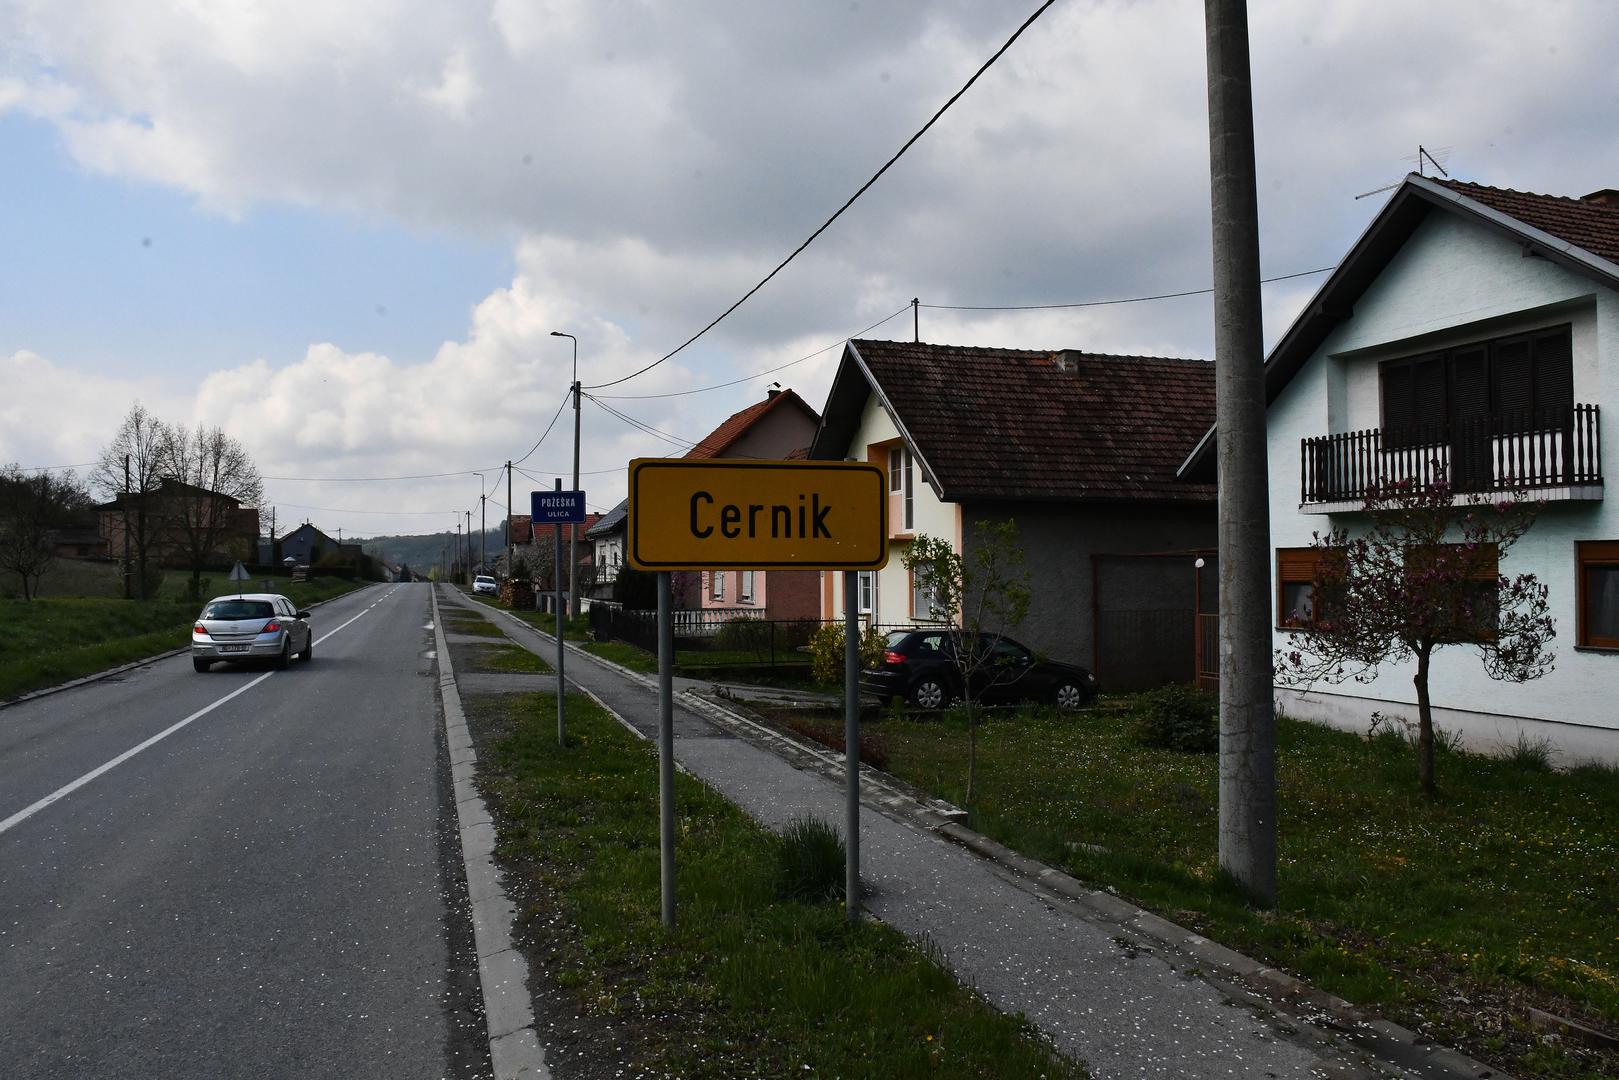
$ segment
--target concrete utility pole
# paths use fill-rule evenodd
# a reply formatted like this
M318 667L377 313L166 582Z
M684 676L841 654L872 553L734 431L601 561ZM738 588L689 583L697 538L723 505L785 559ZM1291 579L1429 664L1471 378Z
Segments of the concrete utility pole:
M1276 884L1276 808L1269 571L1268 488L1259 255L1249 43L1245 0L1205 0L1210 139L1216 374L1220 644L1219 864L1258 901L1274 903Z
M512 578L513 556L512 514L512 461L507 461L506 466L508 480L507 491L507 514L505 527L507 556L506 571L508 579Z
M470 586L472 573L472 551L470 531L470 509L464 512L466 528L465 536L466 540L465 584Z

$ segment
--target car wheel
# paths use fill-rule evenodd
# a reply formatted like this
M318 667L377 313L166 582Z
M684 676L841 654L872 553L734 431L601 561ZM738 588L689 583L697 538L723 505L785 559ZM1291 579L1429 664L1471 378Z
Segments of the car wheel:
M277 670L284 670L289 669L292 657L290 635L285 641L281 652L274 663Z
M1086 689L1077 682L1066 680L1057 685L1053 693L1053 702L1059 710L1068 711L1079 709L1086 705L1089 699L1089 695Z
M909 703L918 708L928 710L937 709L943 706L947 699L947 689L942 681L932 676L922 676L911 686L908 696Z
M198 673L206 673L210 671L212 665L212 661L194 657L193 662L194 670Z
M299 659L304 662L312 661L313 653L313 635L311 631L306 639L306 644L304 648L299 654Z

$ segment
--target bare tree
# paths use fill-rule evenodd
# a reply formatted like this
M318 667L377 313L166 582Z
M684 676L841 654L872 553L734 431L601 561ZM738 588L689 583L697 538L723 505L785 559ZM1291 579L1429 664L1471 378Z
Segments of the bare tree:
M221 553L233 531L241 507L255 508L263 495L263 483L245 447L216 427L198 426L190 430L182 425L171 429L165 456L168 474L192 490L181 489L164 499L163 520L191 571L190 593L194 599L200 598L202 573L207 562Z
M20 580L24 601L37 595L40 582L56 556L56 541L60 531L69 524L72 514L88 505L88 495L72 473L54 475L50 472L26 473L15 463L0 469L0 568L16 574Z
M116 500L122 512L122 540L111 553L122 561L126 584L125 595L149 599L155 590L162 524L157 518L155 494L161 484L172 433L170 427L137 402L133 405L108 445L104 448L90 475L90 486L108 500Z

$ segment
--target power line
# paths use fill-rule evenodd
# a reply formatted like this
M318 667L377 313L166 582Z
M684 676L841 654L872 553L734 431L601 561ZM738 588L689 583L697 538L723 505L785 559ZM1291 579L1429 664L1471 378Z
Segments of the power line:
M903 314L909 308L908 304L892 314L831 344L798 359L751 375L719 384L683 391L658 394L630 395L598 395L592 400L640 400L670 398L702 393L737 385L793 367L841 346L852 338L859 337Z
M586 397L602 409L623 422L644 432L685 450L697 447L700 443L665 432L628 415L587 394Z
M470 475L480 471L490 472L505 468L504 463L476 470L468 469L437 473L374 477L322 477L262 476L261 479L288 482L326 482L359 483L384 482L440 478Z
M40 472L63 471L81 468L88 468L96 466L100 462L89 462L77 464L44 466L26 467L17 466L20 472Z
M334 508L284 502L279 500L270 500L273 506L317 511L328 513L397 516L429 516L455 512L438 510L404 511L363 510L348 508Z
M555 414L538 440L526 453L512 462L513 465L526 461L539 447L549 435L567 404L568 395L564 395Z
M1097 301L1026 305L969 305L919 304L921 308L940 310L979 311L1014 311L1068 309L1128 304L1209 294L1214 291L1211 287L1193 290ZM1335 269L1332 266L1261 279L1262 284L1289 280L1324 273Z
M932 116L902 147L835 212L803 242L762 279L706 326L673 350L639 370L615 380L589 386L583 389L600 389L620 384L640 375L673 357L705 334L733 312L771 280L824 232L894 165L974 84L1056 0L1046 0L1018 28L1007 40Z

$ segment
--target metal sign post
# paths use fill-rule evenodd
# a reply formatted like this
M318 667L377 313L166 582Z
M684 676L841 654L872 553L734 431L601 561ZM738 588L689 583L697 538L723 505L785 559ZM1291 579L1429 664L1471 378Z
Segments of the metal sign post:
M845 636L845 687L846 830L846 915L849 921L858 921L860 901L859 860L860 835L859 830L860 807L859 794L860 744L858 682L860 668L858 602L858 571L845 571L843 577Z
M660 864L662 922L666 928L674 928L676 917L674 842L675 834L672 670L674 661L672 574L661 570L657 575L658 630L658 681L660 698L658 736L659 762Z
M557 650L556 663L557 688L556 693L557 715L557 736L559 746L566 746L565 675L565 625L563 609L562 562L562 524L558 522L555 526L554 561L555 589L556 644ZM555 481L557 491L561 490L561 478Z
M563 600L562 537L564 523L571 529L585 520L585 492L577 490L566 491L561 488L562 481L559 477L552 492L531 491L531 525L536 527L547 522L555 524L555 599L556 675L557 729L559 746L566 746L565 673L565 620Z
M846 912L851 921L859 918L859 668L858 571L881 569L888 561L887 480L884 470L867 463L808 461L637 459L630 464L627 562L636 569L657 571L658 629L660 855L662 918L666 928L675 925L673 689L674 639L671 571L769 569L845 571Z

